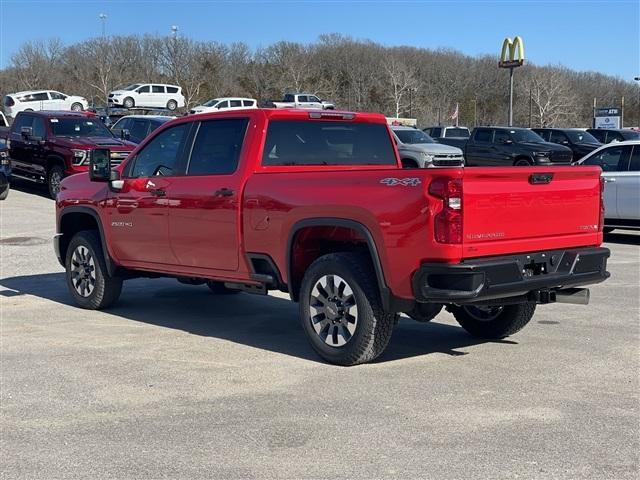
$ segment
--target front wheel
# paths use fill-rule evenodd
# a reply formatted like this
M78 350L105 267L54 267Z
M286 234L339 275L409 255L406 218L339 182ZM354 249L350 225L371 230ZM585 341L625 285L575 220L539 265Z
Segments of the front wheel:
M126 98L125 98L123 102L123 106L128 109L134 107L135 103L133 99L134 98L128 97Z
M73 111L78 112L83 110L83 107L81 103L76 102L71 105L71 111Z
M48 173L47 183L50 197L55 200L57 195L60 190L60 185L64 177L64 170L62 166L58 165L53 165L50 169Z
M533 316L537 304L530 302L520 304L499 306L454 306L450 308L457 322L469 333L474 337L490 339L500 339L515 334L527 325Z
M114 303L120 296L122 285L122 279L110 276L107 270L103 252L97 232L92 230L78 232L71 240L67 250L65 262L66 272L66 279L69 290L76 303L82 308L94 310L105 308Z
M322 358L331 363L348 366L367 362L375 359L384 351L389 342L398 315L384 311L381 304L375 273L367 256L354 253L336 253L321 256L306 271L301 285L300 296L300 317L303 328L313 348Z

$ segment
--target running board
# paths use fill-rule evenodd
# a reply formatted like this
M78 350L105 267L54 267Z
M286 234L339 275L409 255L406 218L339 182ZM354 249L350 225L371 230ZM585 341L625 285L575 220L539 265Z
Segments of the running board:
M45 181L44 177L40 176L36 177L25 176L11 172L10 178L15 178L17 179L29 181L37 183L45 183Z
M267 295L267 289L265 284L258 284L260 285L253 284L249 284L228 282L224 282L224 286L230 289L238 290L253 294L263 295Z

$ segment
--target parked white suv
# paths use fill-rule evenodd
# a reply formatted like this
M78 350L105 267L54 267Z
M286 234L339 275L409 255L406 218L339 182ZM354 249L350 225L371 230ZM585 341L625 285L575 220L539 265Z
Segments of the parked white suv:
M189 114L197 114L218 111L223 111L239 109L250 109L257 108L257 100L251 98L231 97L224 97L222 98L215 98L201 105L197 106L190 110Z
M110 107L139 108L165 108L172 111L185 106L185 99L182 93L181 87L175 85L161 84L156 84L134 83L120 90L116 90L109 93L108 102Z
M61 110L83 111L88 108L88 102L84 97L69 95L57 91L43 90L35 90L33 91L25 91L9 94L4 97L3 104L4 113L9 117L15 118L18 113L22 111Z

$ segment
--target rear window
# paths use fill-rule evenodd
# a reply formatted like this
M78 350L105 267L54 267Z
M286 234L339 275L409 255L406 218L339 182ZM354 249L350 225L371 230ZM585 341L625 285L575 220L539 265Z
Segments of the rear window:
M285 165L289 166L300 165L397 165L392 142L386 126L382 124L355 123L340 121L288 121L271 121L268 129L262 163L264 165Z
M474 136L474 140L477 142L491 142L492 140L492 130L488 129L477 129L475 132Z
M153 85L152 88L152 93L165 93L165 87L160 85Z
M178 92L178 88L177 87L173 87L167 86L166 89L167 93L176 93Z
M445 130L445 137L458 137L467 138L471 135L469 135L469 130L465 128L449 128Z
M255 101L251 100L243 100L243 105L246 107L251 107L255 105Z

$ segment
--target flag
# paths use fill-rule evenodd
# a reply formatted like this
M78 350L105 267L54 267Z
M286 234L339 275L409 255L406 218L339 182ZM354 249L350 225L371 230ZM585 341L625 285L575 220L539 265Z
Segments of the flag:
M459 113L459 105L460 104L456 103L456 107L454 111L450 117L451 120L455 120L458 119Z

